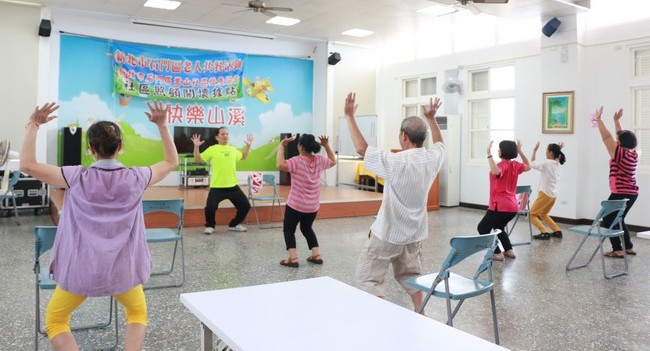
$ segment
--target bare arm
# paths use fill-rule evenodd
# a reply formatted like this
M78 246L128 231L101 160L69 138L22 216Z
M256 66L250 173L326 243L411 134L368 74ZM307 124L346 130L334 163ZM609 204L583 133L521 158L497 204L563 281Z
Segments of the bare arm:
M172 138L167 125L167 111L161 102L153 101L153 106L151 102L147 102L150 112L145 112L150 122L154 123L158 128L162 140L165 159L151 166L152 174L150 185L156 184L164 178L178 166L178 155Z
M54 102L44 104L42 107L37 107L30 117L27 124L24 138L20 154L20 171L28 174L32 177L51 185L63 188L67 188L68 186L62 173L61 168L56 166L37 162L35 153L36 147L36 138L40 125L47 123L57 117L50 115L60 107Z
M601 137L606 148L611 158L613 158L616 147L616 142L602 120L602 114L603 108L602 106L596 110L595 115ZM622 109L621 112L622 114Z
M194 146L193 149L193 153L194 161L197 163L203 162L201 157L200 155L200 151L199 147L206 141L201 141L200 135L198 134L194 134L191 138L192 141Z
M348 127L352 141L355 147L356 152L364 158L368 145L365 139L359 129L356 122L354 115L356 111L357 107L356 102L356 93L349 93L346 99L345 104L344 111L346 119L347 119Z
M296 137L289 137L291 138L286 138L281 141L279 146L278 147L276 158L276 166L279 170L284 172L288 172L288 168L286 164L286 161L284 157L284 152L286 147L288 143L292 142L295 138Z
M523 162L525 166L525 171L529 171L531 169L529 161L525 155L522 149L522 144L520 140L517 140L517 151Z
M254 139L253 135L252 134L248 134L246 137L245 146L243 151L242 152L242 160L245 160L247 157Z
M334 153L331 148L329 142L329 137L324 135L320 136L319 135L320 142L323 147L324 147L328 157L329 161L329 168L333 167L336 163L336 159Z
M491 140L487 148L487 154L488 162L490 169L490 173L495 176L499 177L501 173L500 169L497 167L495 162L491 154L491 150L493 143Z
M438 124L435 118L436 113L442 103L439 98L435 97L435 101L432 97L428 106L423 106L423 112L425 116L431 130L433 142L443 142L441 131Z
M534 162L536 159L536 154L538 150L539 146L539 140L534 147L531 157L531 162Z

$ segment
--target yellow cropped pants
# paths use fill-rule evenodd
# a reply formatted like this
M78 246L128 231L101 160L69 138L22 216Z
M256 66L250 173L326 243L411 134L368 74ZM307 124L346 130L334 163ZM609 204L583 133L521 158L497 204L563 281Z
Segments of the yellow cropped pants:
M560 231L559 227L548 214L551 210L557 198L552 198L548 196L544 193L540 191L532 206L530 210L530 221L535 227L539 229L540 233L548 233L542 222L544 222L551 228L551 232Z

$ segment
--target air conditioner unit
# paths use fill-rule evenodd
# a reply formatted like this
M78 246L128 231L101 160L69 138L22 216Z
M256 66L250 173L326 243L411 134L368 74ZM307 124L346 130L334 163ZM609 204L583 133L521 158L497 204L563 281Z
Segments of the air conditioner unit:
M460 202L460 158L461 154L460 149L460 116L456 115L449 115L436 117L438 123L441 129L442 135L445 145L446 152L444 161L439 172L439 188L438 193L440 206L448 207L459 206Z

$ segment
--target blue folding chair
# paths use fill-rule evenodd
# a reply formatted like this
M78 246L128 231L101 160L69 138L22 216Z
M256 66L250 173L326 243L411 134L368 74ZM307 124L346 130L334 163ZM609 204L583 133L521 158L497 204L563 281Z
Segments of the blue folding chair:
M513 232L515 227L521 217L528 217L529 235L527 241L517 242L510 243L514 246L531 244L533 235L532 226L530 219L530 198L532 193L532 189L530 185L516 186L516 194L518 202L518 208L517 213L510 227L506 226L506 232L510 237Z
M14 189L19 180L21 173L20 171L14 171L10 173L9 178L3 178L2 185L2 193L0 193L0 201L5 209L9 207L9 201L11 200L12 205L16 224L20 225L16 200L16 193Z
M39 334L46 334L41 325L40 294L41 290L55 290L56 284L51 278L49 272L49 262L42 262L42 256L52 249L56 234L57 226L37 226L35 229L35 262L34 266L35 280L35 331L34 340L35 350L38 350L38 344ZM111 296L110 298L109 315L107 321L92 324L77 326L71 326L71 330L75 331L100 328L104 328L114 323L115 327L115 339L114 344L109 348L116 348L118 340L117 309L117 304Z
M263 184L272 188L272 192L270 195L254 194L253 191L251 176L248 177L248 197L251 201L257 225L262 229L268 229L281 227L282 226L273 226L274 210L276 205L276 201L280 212L280 219L283 219L283 212L281 203L282 197L280 196L277 184L275 180L275 176L271 174L263 174ZM265 223L260 223L260 222L257 210L256 201L271 201L271 213L269 222Z
M496 238L500 231L496 230L489 234L469 236L454 236L450 241L451 250L437 274L430 274L408 279L406 283L410 286L426 293L424 300L418 312L422 313L431 296L442 298L446 299L447 311L447 324L453 327L453 319L465 300L489 292L491 301L495 339L495 343L499 344L498 328L494 292L494 285L492 279L492 256L497 242ZM468 278L452 272L451 268L460 263L465 259L484 251L484 256L472 278ZM487 280L478 278L482 273L487 271ZM451 300L458 301L452 313Z
M602 269L604 277L608 279L628 274L627 254L625 246L624 233L622 226L622 217L626 208L627 199L621 200L606 200L601 202L601 208L591 225L582 225L569 228L569 231L579 234L584 235L583 239L569 261L566 267L566 271L570 271L579 268L585 267L591 263L598 251L600 251ZM619 236L623 247L623 251L624 271L608 275L606 270L603 246L605 239ZM595 238L599 240L597 246L586 263L581 265L571 266L580 250L586 242L588 238ZM612 213L616 213L616 216L609 228L602 228L601 224L604 218Z
M171 215L178 220L175 228L148 228L145 230L147 243L174 243L174 247L169 268L162 271L152 272L151 275L169 275L173 272L178 250L180 252L181 266L180 264L181 276L180 280L174 283L154 285L145 285L143 289L152 289L170 287L179 287L183 285L185 280L184 250L183 243L184 206L184 199L177 199L153 200L142 200L143 213L146 214L157 212L165 215ZM178 249L180 242L180 250Z

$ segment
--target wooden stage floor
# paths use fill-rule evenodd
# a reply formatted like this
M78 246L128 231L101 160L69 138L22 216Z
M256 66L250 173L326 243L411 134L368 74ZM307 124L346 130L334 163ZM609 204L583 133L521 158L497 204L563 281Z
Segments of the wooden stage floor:
M317 218L337 218L375 215L378 211L383 194L368 191L358 190L352 187L345 186L341 187L322 187L320 197L321 205ZM189 227L204 227L204 208L208 192L208 188L183 188L167 186L152 186L145 191L144 199L160 199L185 198L184 226ZM50 189L51 213L55 223L58 223L59 214L62 209L65 190L61 189ZM220 203L216 218L218 225L226 225L234 216L235 210L230 202L226 200ZM271 201L256 201L257 211L261 222L268 222L271 218ZM144 217L148 226L171 227L175 225L173 219L148 216ZM256 224L254 212L252 208L244 222L248 225ZM286 200L290 186L279 186L280 195ZM281 222L283 218L280 217L276 201L273 222ZM272 192L272 188L263 187L261 195L266 195ZM242 190L247 193L247 187L242 185ZM282 202L283 208L286 203Z

